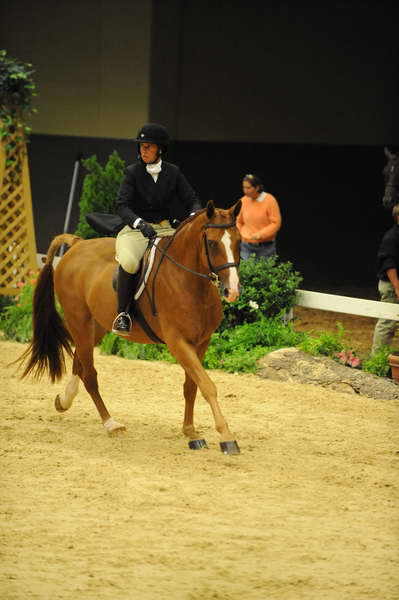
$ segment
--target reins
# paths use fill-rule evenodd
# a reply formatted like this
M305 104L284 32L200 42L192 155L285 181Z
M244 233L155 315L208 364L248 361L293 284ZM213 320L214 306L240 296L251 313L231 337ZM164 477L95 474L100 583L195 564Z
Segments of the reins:
M168 250L175 238L176 234L180 229L180 228L169 238L165 249L153 244L155 243L153 238L150 242L150 246L153 245L162 255L156 268L152 283L152 296L147 292L153 315L156 316L157 312L155 302L155 283L162 261L166 258L176 266L192 274L208 280L217 287L219 286L220 282L218 275L220 271L225 269L239 266L239 262L229 262L216 267L212 263L209 253L208 240L205 230L204 232L202 238L204 242L206 256L210 273L203 273L193 270L177 261L166 252ZM226 224L216 224L208 223L204 225L204 229L212 228L219 229L228 229L236 226L234 221Z

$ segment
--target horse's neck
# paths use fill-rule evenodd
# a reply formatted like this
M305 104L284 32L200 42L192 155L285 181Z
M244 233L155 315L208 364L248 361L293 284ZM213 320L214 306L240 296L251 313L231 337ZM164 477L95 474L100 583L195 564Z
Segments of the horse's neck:
M198 270L201 266L201 258L200 260L202 238L198 226L190 222L182 231L178 232L170 248L170 253L173 258L182 264L183 264L189 268Z

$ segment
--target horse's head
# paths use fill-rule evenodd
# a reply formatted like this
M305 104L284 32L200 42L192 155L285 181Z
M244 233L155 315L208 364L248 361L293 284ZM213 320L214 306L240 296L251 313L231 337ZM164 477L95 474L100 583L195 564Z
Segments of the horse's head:
M228 210L219 209L215 207L212 201L209 201L205 210L202 216L203 220L203 252L202 259L211 273L215 275L215 280L220 279L223 287L223 292L226 299L230 302L235 301L239 295L239 279L238 270L240 259L240 235L236 226L236 220L241 208L241 200Z
M395 205L399 203L399 155L391 153L388 148L384 148L384 153L388 160L386 165L383 170L383 173L385 181L385 189L382 203L385 208L390 209Z

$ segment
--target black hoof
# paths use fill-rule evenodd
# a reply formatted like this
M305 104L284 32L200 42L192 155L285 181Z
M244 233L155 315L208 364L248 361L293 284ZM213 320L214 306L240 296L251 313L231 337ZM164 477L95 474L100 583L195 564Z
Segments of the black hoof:
M190 440L188 443L190 449L195 450L204 448L208 449L208 447L207 443L205 439L200 439L196 440Z
M240 449L237 442L235 441L229 441L225 442L220 442L220 446L221 450L224 454L234 455L240 453Z

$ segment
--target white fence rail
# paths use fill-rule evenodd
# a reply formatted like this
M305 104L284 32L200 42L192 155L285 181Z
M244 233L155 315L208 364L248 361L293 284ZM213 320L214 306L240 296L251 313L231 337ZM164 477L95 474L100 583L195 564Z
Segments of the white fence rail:
M302 290L298 289L296 295L296 304L307 308L331 311L361 316L394 320L399 320L399 304L376 301L350 297Z
M389 303L337 295L303 290L298 289L296 293L296 304L303 307L313 309L330 311L375 318L377 319L381 318L393 320L399 320L399 304ZM45 255L37 254L37 264L40 269L43 265L43 259ZM55 256L54 265L61 259Z

